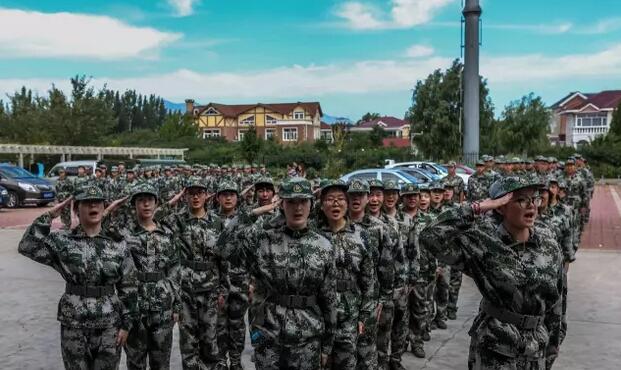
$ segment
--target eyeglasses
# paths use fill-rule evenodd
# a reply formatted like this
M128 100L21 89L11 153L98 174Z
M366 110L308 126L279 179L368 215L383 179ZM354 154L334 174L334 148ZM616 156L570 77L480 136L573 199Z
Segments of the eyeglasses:
M324 199L325 202L332 203L336 203L343 204L347 202L347 199L344 197L328 197Z
M203 190L198 190L200 191L188 191L187 195L191 197L200 196L205 194L207 193Z
M542 202L542 197L538 195L537 196L531 197L522 197L515 200L519 205L522 209L526 209L532 204L536 207L537 207L541 206Z

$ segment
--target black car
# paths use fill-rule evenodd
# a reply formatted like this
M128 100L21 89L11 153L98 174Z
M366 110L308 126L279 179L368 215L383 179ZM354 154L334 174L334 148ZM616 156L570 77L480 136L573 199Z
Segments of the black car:
M0 186L0 208L6 207L6 206L8 202L8 193L7 189L2 186Z
M55 187L49 181L37 177L23 168L14 166L9 164L0 164L0 185L6 189L8 193L5 207L12 208L27 204L35 204L39 206L44 206L54 201L56 197Z

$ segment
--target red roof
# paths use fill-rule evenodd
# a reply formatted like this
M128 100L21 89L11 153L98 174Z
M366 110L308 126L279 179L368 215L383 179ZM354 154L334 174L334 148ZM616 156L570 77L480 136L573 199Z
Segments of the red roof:
M590 93L572 92L551 106L552 109L571 110L579 110L590 104L591 104L600 109L615 109L621 100L621 90L609 90L596 93ZM573 96L573 99L567 100Z
M372 128L378 125L385 129L394 128L400 128L404 126L410 124L407 121L390 116L383 116L370 121L363 122L357 127L362 128Z
M198 109L198 115L210 107L213 107L223 115L227 117L235 117L253 108L261 106L282 114L289 114L298 106L303 108L308 114L313 115L318 111L321 117L323 115L320 104L317 102L298 102L294 103L272 103L266 104L262 103L252 104L243 104L235 105L214 103L210 103L206 105L199 106L195 106L195 109Z
M390 146L401 148L410 147L410 139L408 138L398 138L391 137L387 138L383 138L383 146L386 147L392 147Z
M323 130L330 130L333 128L330 125L322 121L321 123L320 121L320 129Z

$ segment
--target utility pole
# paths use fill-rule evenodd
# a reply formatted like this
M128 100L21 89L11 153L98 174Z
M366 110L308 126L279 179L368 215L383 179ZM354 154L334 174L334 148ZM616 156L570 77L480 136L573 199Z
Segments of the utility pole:
M464 70L463 73L464 95L464 119L463 142L463 159L465 163L471 164L477 161L479 156L479 121L480 117L479 108L479 87L480 82L479 75L479 19L482 11L479 5L479 0L466 0L464 8L462 12L465 20Z

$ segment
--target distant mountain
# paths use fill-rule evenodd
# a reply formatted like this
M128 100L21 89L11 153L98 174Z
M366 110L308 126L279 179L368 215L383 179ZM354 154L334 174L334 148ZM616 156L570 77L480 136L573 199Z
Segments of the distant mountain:
M183 103L177 103L171 102L167 100L164 100L164 104L166 109L169 111L180 111L183 113L185 113L185 104Z
M341 117L331 116L326 114L322 116L322 121L326 123L331 125L337 123L353 124L354 122L348 118L346 117Z

